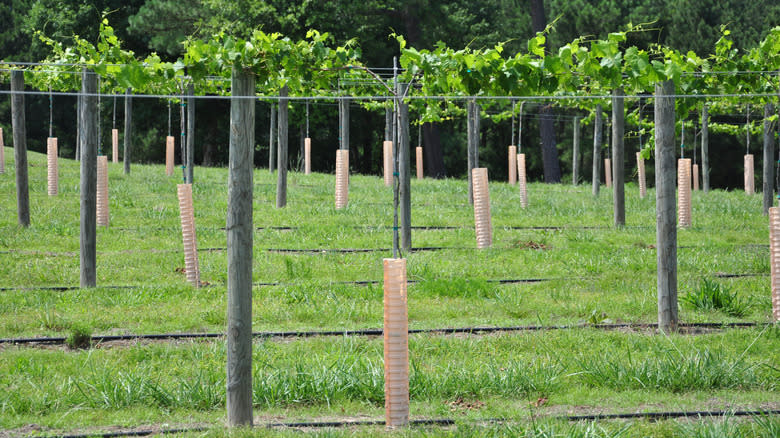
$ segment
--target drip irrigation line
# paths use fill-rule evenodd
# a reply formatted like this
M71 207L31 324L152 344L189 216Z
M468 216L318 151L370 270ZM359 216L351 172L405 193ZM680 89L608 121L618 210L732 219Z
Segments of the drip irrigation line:
M624 419L636 419L659 420L677 418L705 418L734 416L735 417L752 417L780 415L780 410L719 410L717 411L673 411L622 413L607 413L576 415L566 415L550 416L551 419L573 422ZM209 431L207 427L197 426L167 429L117 430L103 433L97 432L78 434L41 435L37 438L86 438L99 437L103 438L138 437L159 434L166 435ZM385 420L348 420L344 421L308 421L261 423L254 426L254 428L279 429L283 428L292 429L310 429L382 426L386 425ZM524 417L519 419L501 418L465 419L441 418L422 418L409 420L409 426L451 426L464 423L475 424L493 424L514 423L527 419Z
M488 279L483 281L490 283L502 285L507 284L523 284L567 280L586 280L600 277L596 276L587 277L582 276L578 277L521 278L507 279ZM37 291L53 291L62 292L83 289L78 285L57 285L53 286L41 286L37 287L23 286L10 286L0 287L0 292ZM709 275L716 278L738 278L761 277L771 275L768 273L714 273ZM328 282L329 285L370 285L379 284L383 281L377 280L345 280ZM252 286L263 287L288 286L299 285L299 283L293 282L274 281L272 282L254 282ZM147 287L142 285L108 285L104 286L99 286L94 289L105 289L128 290L141 289ZM225 283L209 283L201 286L201 288L223 285ZM407 284L413 284L420 283L424 280L407 279Z
M435 328L427 329L409 329L408 334L432 334L439 335L468 334L477 335L497 333L524 332L533 332L553 330L566 330L591 329L607 331L624 329L643 330L658 328L658 323L634 323L592 324L585 323L565 325L538 325L516 326ZM280 331L252 332L253 338L263 339L286 338L341 337L382 336L384 332L382 328L370 328L368 329L344 330ZM151 334L103 335L94 335L90 337L92 343L144 340L214 339L225 337L224 333L211 332L209 333L173 333ZM774 323L752 322L710 323L680 323L679 328L698 329L737 329L770 326ZM31 338L0 338L0 344L12 344L16 345L33 344L60 345L66 342L67 337L33 337Z

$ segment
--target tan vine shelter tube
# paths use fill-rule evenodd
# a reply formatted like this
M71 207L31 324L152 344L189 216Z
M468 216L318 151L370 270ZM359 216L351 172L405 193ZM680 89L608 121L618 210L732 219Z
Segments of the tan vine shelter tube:
M54 196L58 194L58 141L56 137L49 137L47 140L47 191L49 196Z
M691 194L691 183L690 179L691 163L691 159L678 159L678 218L680 227L690 227L692 223Z
M383 142L383 170L384 182L385 186L391 186L393 181L393 142L387 140Z
M492 246L492 224L490 208L487 168L474 168L472 171L474 202L475 232L476 234L477 248L486 248Z
M754 156L751 154L746 154L744 157L744 181L745 193L749 195L753 195L755 191L754 182Z
M423 149L421 146L417 146L419 147L416 147L416 171L417 179L423 179Z
M519 189L520 193L521 207L525 209L528 205L528 201L526 183L526 173L525 154L521 153L517 155L518 181Z
M770 231L769 235L770 241L770 260L771 282L771 291L772 313L774 321L780 321L780 208L772 206L769 210L769 223Z
M645 168L645 164L640 152L637 152L636 155L638 174L638 179L640 195L640 198L645 198L647 193L646 180Z
M348 203L349 168L349 150L341 149L337 150L336 163L336 176L335 199L335 208L340 209L346 207Z
M108 165L107 156L103 155L99 155L97 158L97 182L96 205L97 225L108 227L109 225L109 207L108 184Z
M508 181L510 185L515 185L517 180L517 147L511 144L508 148Z
M305 151L304 157L305 159L304 163L305 169L305 174L307 175L311 174L311 138L307 137L304 141Z
M409 367L408 332L407 287L406 259L383 259L384 275L384 322L383 337L384 345L385 407L386 427L391 428L408 425L409 419Z
M173 175L174 163L174 136L166 136L166 175L170 177Z
M192 190L192 184L177 184L177 191L179 203L183 245L185 258L185 272L187 281L197 288L200 284L196 234L194 220L194 212Z

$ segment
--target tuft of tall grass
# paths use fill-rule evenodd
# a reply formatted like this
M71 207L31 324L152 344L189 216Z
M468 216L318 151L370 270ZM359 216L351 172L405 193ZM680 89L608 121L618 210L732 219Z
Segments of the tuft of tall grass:
M728 315L736 317L741 317L747 314L750 307L751 303L739 297L736 292L732 292L731 289L715 281L703 278L698 287L680 298L684 302L695 308L705 310L718 310Z
M693 390L753 388L768 384L767 380L758 374L755 369L761 364L747 362L742 357L730 358L721 353L705 349L684 352L660 351L654 356L647 356L640 359L633 357L630 350L623 354L612 351L598 357L590 356L578 359L582 371L578 375L586 384L596 387L606 387L618 389L644 389L680 392Z

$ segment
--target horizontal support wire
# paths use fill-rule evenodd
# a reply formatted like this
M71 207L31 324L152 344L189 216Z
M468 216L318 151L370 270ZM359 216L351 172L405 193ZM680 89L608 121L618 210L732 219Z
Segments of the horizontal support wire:
M612 99L612 94L606 95L566 95L498 96L476 95L472 96L454 95L407 96L402 99L406 101L419 100L449 100L456 101L479 100L518 100L525 101L548 100L601 100ZM276 101L283 99L291 101L339 100L393 101L397 97L386 95L362 96L328 95L310 96L295 96L283 97L271 95L240 96L220 95L194 95L187 97L193 99L219 99L223 100L238 99L258 99ZM644 94L628 95L620 96L625 99L684 98L710 99L727 98L750 98L777 97L777 93L715 93L713 94L685 94L653 95ZM128 97L125 94L66 92L59 91L50 93L57 96L108 97ZM180 99L182 95L176 94L131 94L131 98ZM49 91L22 91L0 90L0 95L8 95L17 94L50 96Z

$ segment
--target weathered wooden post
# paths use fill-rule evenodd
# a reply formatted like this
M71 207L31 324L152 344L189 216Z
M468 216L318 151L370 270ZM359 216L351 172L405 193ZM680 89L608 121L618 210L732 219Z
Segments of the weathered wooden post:
M467 104L467 118L468 170L468 190L469 202L473 205L473 183L472 170L478 167L478 156L480 124L480 107L475 100L469 100Z
M602 106L598 103L595 110L593 147L592 174L592 190L593 196L598 196L600 187L600 174L601 156L602 134L602 114L603 116Z
M578 186L579 174L579 167L580 145L580 116L575 116L573 124L573 147L572 170L572 183L574 186Z
M287 99L289 87L285 85L280 89L280 94L278 116L278 132L277 175L277 181L276 208L285 208L287 201L287 177L288 155L288 99Z
M25 101L24 94L24 75L23 71L11 71L12 113L12 124L16 180L18 217L19 224L24 227L29 227L30 222L29 196L27 155Z
M0 128L0 174L6 173L5 172L5 161L4 148L5 150L4 139L3 128Z
M677 281L677 235L675 195L675 152L674 147L675 115L674 82L669 80L655 84L655 159L657 239L656 249L657 255L658 321L660 331L665 332L676 331L678 326Z
M188 97L187 100L187 124L186 147L187 153L185 183L189 184L193 184L194 176L194 161L195 139L195 110L194 83L189 83L187 90Z
M277 149L276 142L278 139L278 127L277 114L278 102L272 102L270 110L270 123L269 146L269 171L272 172L276 169L276 157Z
M97 85L98 75L84 68L82 74L82 104L79 112L80 142L80 287L96 287L96 202L98 131L97 108Z
M124 128L124 151L123 158L124 174L130 174L130 166L132 130L132 107L131 88L127 88L125 96Z
M625 205L624 182L625 167L624 150L624 121L625 115L624 108L623 87L613 90L612 107L612 164L613 182L614 188L613 192L614 224L617 228L625 225Z
M767 216L769 208L773 206L774 198L774 188L773 184L775 179L774 141L773 143L774 135L773 129L774 125L769 118L772 116L773 108L772 104L767 103L764 107L763 138L763 183L762 187L763 197L763 213Z
M409 119L408 111L410 106L399 97L398 102L398 130L399 190L400 204L399 204L401 224L401 248L406 252L411 251L412 247L411 228L411 175ZM396 90L399 96L404 96L408 90L400 83Z
M702 108L701 123L702 124L701 131L701 150L702 172L703 191L706 193L710 191L709 168L709 160L708 147L709 141L708 124L709 120L708 107L705 103Z
M253 249L253 164L255 105L255 79L254 74L233 66L230 129L228 207L226 224L227 234L228 275L227 284L228 301L227 342L227 374L226 387L228 424L232 426L252 425L252 271Z

